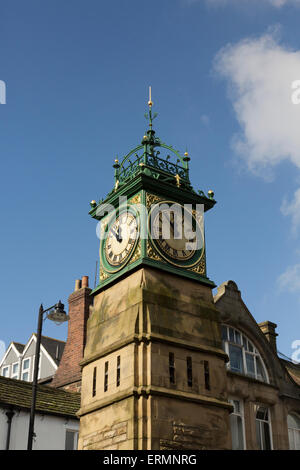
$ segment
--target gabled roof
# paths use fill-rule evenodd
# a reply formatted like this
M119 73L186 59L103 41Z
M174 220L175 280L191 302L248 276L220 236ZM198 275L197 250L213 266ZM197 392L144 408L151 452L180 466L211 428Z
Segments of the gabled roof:
M271 384L278 386L282 381L286 382L286 377L288 377L292 386L296 385L300 385L300 367L288 361L282 359L278 356L276 351L272 347L254 318L243 301L237 285L234 281L230 280L221 284L218 288L218 292L214 297L214 301L221 315L221 319L222 323L228 324L234 327L245 333L258 349L268 370L269 379ZM294 392L298 395L298 389Z
M47 414L76 418L76 413L79 409L80 405L80 393L73 393L43 385L38 385L37 392L36 411ZM16 408L30 410L32 393L32 384L21 380L11 379L0 376L0 407L12 406Z
M20 354L22 353L25 347L25 345L17 342L13 342L10 344L13 344L16 348Z
M11 342L8 347L4 355L0 361L0 368L4 362L5 362L6 358L11 350L14 350L15 354L20 357L22 354L25 348L25 345L21 344L22 343Z
M52 338L44 336L42 336L41 342L43 346L47 351L57 365L59 365L66 342Z
M297 385L298 384L300 387L300 364L294 364L294 363L284 359L280 358L281 363L282 363L287 370L289 374Z
M66 343L63 341L52 338L46 336L42 336L41 341L41 349L48 355L49 359L54 363L52 364L58 366L60 362L64 348ZM32 333L32 334L25 347L22 354L26 355L26 352L33 340L36 341L37 335L36 333Z

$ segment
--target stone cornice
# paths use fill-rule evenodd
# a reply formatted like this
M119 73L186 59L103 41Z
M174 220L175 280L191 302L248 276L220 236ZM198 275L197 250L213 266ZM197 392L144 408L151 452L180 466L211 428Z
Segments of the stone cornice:
M149 396L153 395L160 396L187 401L208 406L215 406L224 408L231 412L233 411L233 406L228 402L207 396L178 390L171 390L165 387L149 386L143 386L139 387L132 387L103 399L96 401L90 405L83 407L82 406L76 415L80 417L111 405L122 400L132 397Z

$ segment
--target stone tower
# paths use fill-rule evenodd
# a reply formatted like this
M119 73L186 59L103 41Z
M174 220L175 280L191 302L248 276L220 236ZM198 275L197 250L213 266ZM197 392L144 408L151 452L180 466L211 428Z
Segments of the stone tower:
M94 302L87 324L86 344L82 363L82 399L79 413L80 423L79 449L143 449L148 450L171 449L231 449L229 414L232 408L227 400L225 363L228 358L222 349L219 314L214 305L212 291L214 284L206 275L206 259L202 209L204 213L215 205L213 192L194 191L189 176L189 158L187 151L182 158L179 152L156 137L152 125L153 117L151 96L149 102L149 127L140 145L126 155L121 163L115 160L115 185L104 201L91 203L90 215L101 222L100 261L100 283L92 293Z

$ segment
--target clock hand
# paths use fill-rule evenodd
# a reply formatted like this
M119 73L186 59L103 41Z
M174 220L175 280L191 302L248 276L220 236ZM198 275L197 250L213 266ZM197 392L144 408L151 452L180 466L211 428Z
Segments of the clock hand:
M122 231L122 230L120 226L118 228L118 240L120 244L122 241L122 233L121 235Z
M113 228L112 227L111 231L115 237L118 242L120 243L122 242L122 238L121 240L119 234L119 230L118 228L118 233L115 232Z

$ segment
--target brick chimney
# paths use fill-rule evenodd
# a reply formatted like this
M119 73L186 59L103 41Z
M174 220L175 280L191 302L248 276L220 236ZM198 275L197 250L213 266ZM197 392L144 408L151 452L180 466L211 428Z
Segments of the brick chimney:
M269 321L264 321L266 322L259 323L258 325L266 337L274 351L277 352L276 336L279 336L276 332L277 325L276 324Z
M60 363L52 382L51 386L58 388L63 388L70 391L80 391L81 385L81 368L79 364L83 357L86 338L86 325L89 314L89 308L92 304L93 300L90 295L91 291L89 287L88 276L83 276L81 280L75 280L75 291L70 295L68 300L69 304L69 310L68 335L67 340Z

